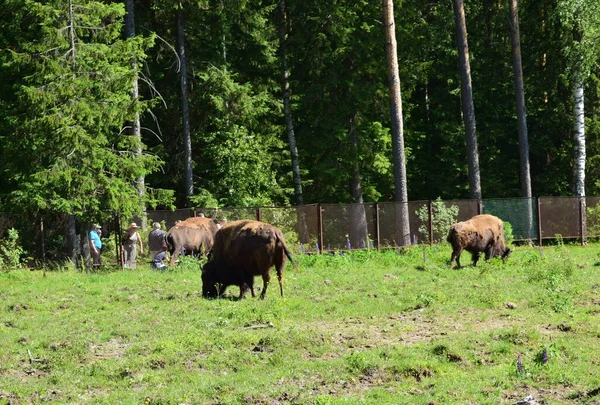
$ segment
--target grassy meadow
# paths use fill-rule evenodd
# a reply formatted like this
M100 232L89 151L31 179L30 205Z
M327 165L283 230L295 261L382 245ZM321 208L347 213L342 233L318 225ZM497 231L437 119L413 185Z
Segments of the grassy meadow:
M402 251L365 251L332 255L295 256L297 269L288 264L285 275L285 298L280 298L275 273L266 298L237 300L238 288L230 286L224 299L202 299L199 263L189 260L166 272L153 272L147 264L135 270L105 269L93 275L66 268L60 271L0 271L0 404L474 404L512 404L531 394L539 404L599 404L600 392L600 246L559 245L542 248L517 247L505 265L497 259L470 267L470 255L463 253L461 269L449 270L450 246L416 247Z

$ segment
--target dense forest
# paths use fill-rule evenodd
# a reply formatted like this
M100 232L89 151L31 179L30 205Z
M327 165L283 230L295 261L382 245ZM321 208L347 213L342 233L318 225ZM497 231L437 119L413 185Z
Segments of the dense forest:
M143 208L199 206L263 206L321 202L392 201L397 198L385 28L383 2L360 0L218 0L129 0L124 2L81 0L4 0L0 12L0 211L55 212L92 218L116 212L131 216ZM596 0L520 0L517 19L511 12L517 0L453 0L441 1L404 0L393 3L401 95L402 129L408 200L470 198L463 72L457 37L457 3L464 9L473 110L480 176L482 197L521 197L524 166L530 172L532 195L600 195L600 69L600 6ZM524 114L519 114L515 77L522 70ZM515 43L520 44L519 69L515 69ZM527 166L521 153L527 141Z

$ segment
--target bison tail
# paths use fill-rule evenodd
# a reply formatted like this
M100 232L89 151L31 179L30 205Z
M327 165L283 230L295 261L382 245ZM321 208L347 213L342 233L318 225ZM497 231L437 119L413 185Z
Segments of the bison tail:
M295 270L297 270L297 264L293 259L290 252L284 244L284 250L283 248L285 254L290 261L293 265Z

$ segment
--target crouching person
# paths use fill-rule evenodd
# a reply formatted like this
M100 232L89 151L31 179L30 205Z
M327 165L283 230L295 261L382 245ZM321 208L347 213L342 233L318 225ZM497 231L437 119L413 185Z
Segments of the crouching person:
M152 260L151 265L152 269L160 271L164 270L168 267L166 263L164 262L168 260L167 249L167 248L166 244L162 246L162 250L161 250L156 254Z

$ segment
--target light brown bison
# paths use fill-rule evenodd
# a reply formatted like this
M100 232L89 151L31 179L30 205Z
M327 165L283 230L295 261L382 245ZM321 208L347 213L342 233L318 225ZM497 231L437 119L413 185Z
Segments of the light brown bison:
M190 217L185 220L180 222L167 231L166 240L171 255L170 264L172 267L180 254L183 250L186 255L195 254L208 254L213 247L215 234L217 233L218 227L213 218L197 217Z
M232 284L240 287L240 299L244 296L249 287L252 297L256 297L253 286L255 276L262 276L263 282L263 289L259 298L264 299L270 279L270 268L275 266L279 282L281 296L283 297L283 272L287 257L293 262L282 232L273 225L253 220L242 220L231 222L221 228L217 233L210 259L204 266L202 271L203 297L216 297L224 293L225 289Z
M503 220L491 215L484 214L475 216L467 221L456 223L452 225L446 240L451 243L453 249L450 264L452 270L455 261L460 268L460 255L464 249L472 254L473 263L474 267L479 259L480 253L484 252L486 260L495 257L500 256L505 263L510 253L510 249L506 247L504 232Z

